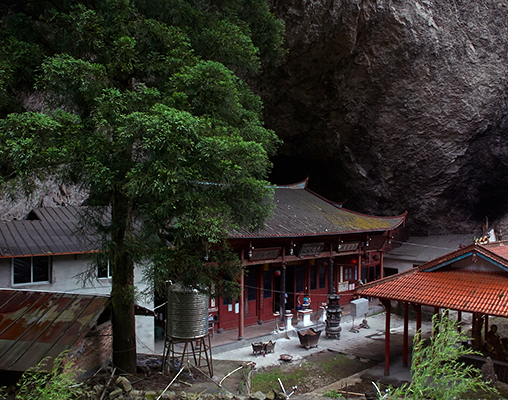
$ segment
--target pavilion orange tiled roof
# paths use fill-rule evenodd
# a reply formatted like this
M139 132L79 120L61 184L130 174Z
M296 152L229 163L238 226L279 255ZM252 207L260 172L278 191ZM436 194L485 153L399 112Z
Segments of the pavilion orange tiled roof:
M356 293L363 296L374 297L455 310L506 317L508 317L508 259L504 258L508 253L508 245L503 243L485 245L473 244L425 264L417 268L373 282L357 288ZM497 267L495 271L475 270L470 267L466 269L456 269L447 267L457 261L467 257L482 257Z

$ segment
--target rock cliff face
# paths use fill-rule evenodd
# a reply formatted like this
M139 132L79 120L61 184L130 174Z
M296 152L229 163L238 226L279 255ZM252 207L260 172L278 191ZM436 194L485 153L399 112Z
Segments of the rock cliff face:
M508 5L505 1L474 0L278 0L274 2L274 13L286 22L288 58L280 68L265 74L261 90L265 105L267 123L285 142L274 162L273 183L285 183L310 177L310 188L337 202L348 198L346 207L362 212L388 216L408 210L408 226L415 234L468 233L480 229L485 216L504 229L503 218L508 210L508 111L507 90L508 48Z
M53 179L49 179L44 182L37 182L37 188L29 195L25 195L24 191L20 190L12 197L5 193L0 193L0 221L8 221L16 219L24 219L31 210L37 207L53 207L71 205L79 206L86 200L87 196L86 192L75 187L58 183Z
M273 0L274 13L286 22L288 53L287 59L281 67L265 74L258 87L265 103L267 125L276 131L285 142L274 161L273 182L279 184L299 181L310 175L310 188L332 200L347 201L346 206L354 210L379 215L392 215L408 211L408 226L414 234L477 233L486 216L499 228L506 230L508 205L508 87L508 3L502 0ZM19 218L36 204L80 203L84 195L50 184L37 195L22 203L10 204L3 200L2 219Z

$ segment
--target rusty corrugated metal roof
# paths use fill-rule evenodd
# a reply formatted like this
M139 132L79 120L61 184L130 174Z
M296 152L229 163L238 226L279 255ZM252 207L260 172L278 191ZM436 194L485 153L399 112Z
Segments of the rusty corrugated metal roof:
M55 358L62 352L70 348L85 336L108 305L110 301L109 297L77 294L0 289L0 370L23 371L36 365L46 357Z
M360 232L371 232L391 230L405 223L405 214L394 217L379 217L362 214L345 209L331 202L324 199L301 185L276 187L274 191L274 202L275 208L272 215L266 222L264 228L255 232L244 230L236 230L231 233L229 237L236 238L291 237L314 236L341 234Z
M508 317L508 258L508 242L499 242L485 245L473 244L465 247L431 261L416 268L376 281L357 288L356 293L365 296L382 298L442 308L499 316ZM490 263L490 269L483 266L475 267L477 258L482 258ZM465 259L470 259L470 263L454 264Z

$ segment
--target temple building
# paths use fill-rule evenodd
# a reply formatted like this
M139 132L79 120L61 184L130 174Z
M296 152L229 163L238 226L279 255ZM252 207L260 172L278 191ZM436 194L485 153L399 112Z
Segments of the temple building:
M225 330L238 328L242 337L241 327L275 320L274 313L296 312L298 301L308 294L311 301L310 308L314 310L327 303L327 294L334 293L341 295L340 304L351 301L356 286L374 281L384 276L383 265L384 254L392 247L392 240L401 240L406 214L393 217L369 216L345 209L342 204L329 201L308 189L308 179L300 183L274 187L274 212L260 231L235 231L230 233L230 242L245 266L243 276L239 279L244 289L238 300L224 298L211 300L210 311L216 320L215 329Z

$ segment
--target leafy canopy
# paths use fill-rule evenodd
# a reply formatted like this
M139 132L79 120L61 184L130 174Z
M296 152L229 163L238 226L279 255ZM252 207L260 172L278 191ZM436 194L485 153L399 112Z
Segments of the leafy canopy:
M406 384L388 394L388 398L399 399L447 399L462 398L466 393L471 394L471 392L497 394L496 390L483 381L479 370L472 365L467 365L459 359L463 356L480 353L461 345L467 339L466 334L458 331L458 322L450 319L447 310L441 315L435 314L432 319L433 328L438 333L430 339L430 345L426 345L419 332L415 334L411 370L411 382Z
M97 233L103 235L103 249L112 251L115 246L125 245L132 261L150 258L166 279L179 276L194 284L198 278L208 283L217 279L218 271L205 267L204 261L216 261L219 266L231 265L231 256L224 253L227 230L236 226L257 227L268 216L269 208L264 200L270 194L265 177L270 167L269 156L274 153L278 140L273 132L263 127L261 102L242 79L280 61L283 55L281 43L282 23L273 17L265 1L230 0L209 2L197 0L122 0L13 2L2 8L0 35L0 182L4 187L20 179L29 185L34 175L51 172L89 189L89 206L110 206L113 214L118 203L126 205L130 216L142 225L129 233L129 224L125 225L127 236L123 243L111 243L111 235L119 221L98 219Z

